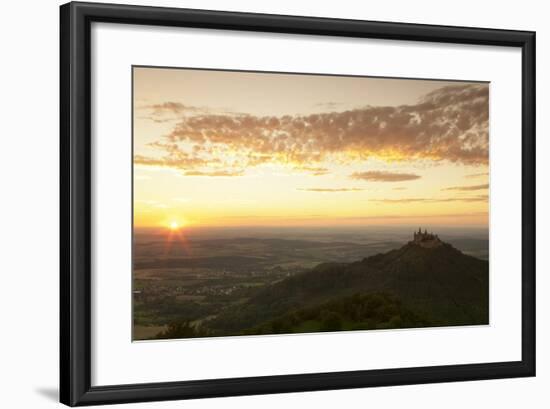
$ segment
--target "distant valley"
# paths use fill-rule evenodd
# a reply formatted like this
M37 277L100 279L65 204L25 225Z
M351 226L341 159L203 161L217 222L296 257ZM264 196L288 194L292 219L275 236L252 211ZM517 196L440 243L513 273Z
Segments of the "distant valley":
M417 327L423 326L483 324L488 322L488 238L478 231L451 231L440 234L445 245L435 249L426 249L408 243L411 232L386 230L382 232L333 231L282 232L281 237L260 231L246 232L216 232L198 237L192 235L168 243L164 237L153 234L136 235L134 246L133 298L134 302L134 339L170 338L361 329Z

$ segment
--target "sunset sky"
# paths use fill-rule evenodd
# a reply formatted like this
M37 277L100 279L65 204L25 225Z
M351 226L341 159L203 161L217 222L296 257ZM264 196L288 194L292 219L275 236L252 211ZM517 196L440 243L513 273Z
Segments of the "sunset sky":
M204 226L332 226L398 224L415 225L465 225L488 226L489 84L481 83L386 79L357 77L300 75L134 67L134 223L135 227Z

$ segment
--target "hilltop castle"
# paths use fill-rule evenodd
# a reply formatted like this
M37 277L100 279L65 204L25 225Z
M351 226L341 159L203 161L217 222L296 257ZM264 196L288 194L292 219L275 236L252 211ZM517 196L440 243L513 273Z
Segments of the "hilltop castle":
M413 232L413 243L419 245L423 247L430 248L436 247L442 244L442 242L437 235L432 233L428 233L426 229L423 233L419 227L418 232Z

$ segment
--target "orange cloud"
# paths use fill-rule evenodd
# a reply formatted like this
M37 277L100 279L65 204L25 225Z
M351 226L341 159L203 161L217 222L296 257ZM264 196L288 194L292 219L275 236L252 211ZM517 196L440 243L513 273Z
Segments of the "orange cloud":
M154 158L148 157L141 155L134 155L134 164L149 166L166 167L180 169L184 170L185 169L196 168L194 167L206 165L209 163L205 160L197 157L193 157L180 151L177 155L168 155L162 158Z
M163 103L148 105L141 108L150 109L153 115L161 115L166 113L179 114L186 112L203 112L207 111L203 108L188 105L178 102L169 101Z
M421 176L415 174L394 172L380 171L368 171L364 172L356 172L349 176L352 179L369 181L382 182L397 182L413 180L419 179Z
M460 186L450 187L442 189L442 190L463 191L467 191L484 190L489 188L489 184L482 184L480 185L474 185Z
M379 203L396 204L419 203L427 203L450 202L481 202L489 200L487 195L476 195L478 196L464 197L436 198L410 198L388 199L372 199L371 201Z
M356 188L298 188L297 190L301 191L314 192L326 193L335 192L354 192L363 191L366 189Z
M302 166L295 166L294 169L300 171L310 172L312 175L319 176L324 175L329 173L329 172L328 168L322 167Z
M236 171L220 170L207 172L203 171L186 171L183 175L190 176L201 176L218 177L222 176L223 177L242 176L244 173L244 171Z
M323 164L330 161L345 162L358 161L373 157L389 161L418 160L445 161L470 165L483 165L488 163L488 104L489 90L487 84L463 84L444 87L428 94L416 104L393 107L367 107L339 112L321 113L302 116L258 116L243 114L211 114L198 111L196 115L188 115L189 107L182 104L170 102L153 106L157 110L182 114L172 131L154 146L164 155L164 165L179 168L189 167L191 159L197 159L195 169L206 172L204 161L224 168L227 172L268 163L290 165L302 170L318 168L317 174L325 173ZM147 164L146 158L141 157L141 164ZM227 162L228 157L235 158L231 163Z
M479 173L469 174L464 177L466 178L475 178L484 176L488 176L490 174L487 172L481 172L483 173Z

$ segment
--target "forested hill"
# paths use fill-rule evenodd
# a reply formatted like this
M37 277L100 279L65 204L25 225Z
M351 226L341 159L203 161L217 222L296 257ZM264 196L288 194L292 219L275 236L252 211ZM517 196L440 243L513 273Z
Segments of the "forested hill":
M402 247L383 254L378 254L353 263L326 263L262 289L245 303L222 312L207 324L208 330L218 334L250 333L253 328L265 328L278 319L297 313L308 319L322 312L325 316L331 308L368 308L370 297L381 294L384 303L388 304L398 317L402 314L408 316L407 320L395 321L393 327L459 325L476 325L488 323L489 288L488 262L464 254L446 242L434 248L425 248L411 241ZM324 306L320 312L318 306Z

